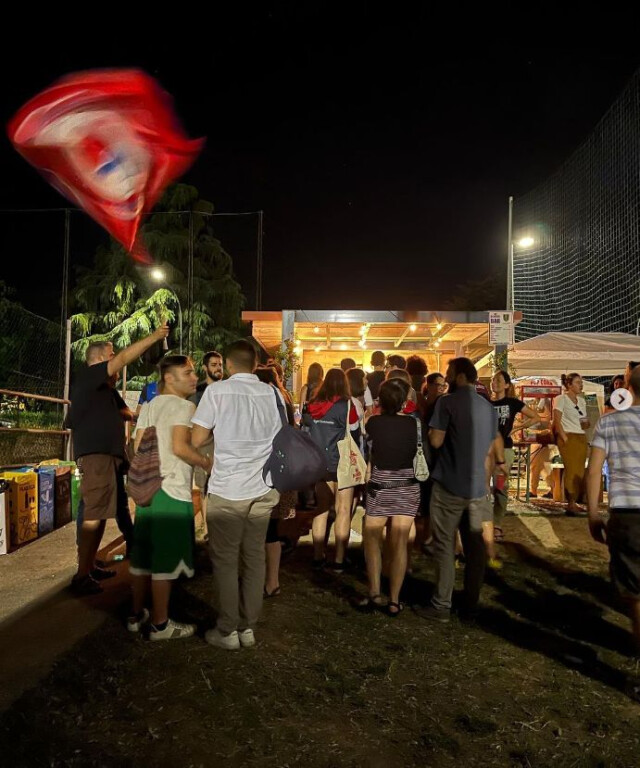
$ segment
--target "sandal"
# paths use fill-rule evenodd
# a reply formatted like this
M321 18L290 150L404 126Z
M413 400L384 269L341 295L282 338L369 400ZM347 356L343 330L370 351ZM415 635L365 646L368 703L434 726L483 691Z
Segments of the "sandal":
M390 617L395 618L405 609L404 603L400 602L389 602L387 605L387 615ZM392 610L393 607L397 610Z
M383 596L380 594L369 596L360 600L355 603L355 607L362 612L369 612L382 609L384 605L382 601Z
M502 528L498 526L494 526L494 541L499 542L500 542L504 541L504 534Z
M280 587L275 588L272 592L268 592L265 586L264 591L264 598L267 599L275 597L279 595L281 591Z

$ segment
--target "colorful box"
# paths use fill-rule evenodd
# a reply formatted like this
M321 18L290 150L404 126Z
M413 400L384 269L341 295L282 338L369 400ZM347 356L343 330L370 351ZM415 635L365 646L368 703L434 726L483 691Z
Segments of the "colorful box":
M9 529L8 506L8 493L9 485L7 481L3 479L0 479L0 555L7 554L9 550Z
M43 467L38 470L38 531L39 537L54 530L55 504L55 469L52 467Z
M55 513L54 517L55 523L55 528L62 527L71 521L71 466L55 466Z
M8 511L10 534L9 542L11 550L37 538L38 534L38 507L37 503L38 485L38 478L35 472L25 473L11 473L3 473L3 478L9 482L9 491L5 494Z

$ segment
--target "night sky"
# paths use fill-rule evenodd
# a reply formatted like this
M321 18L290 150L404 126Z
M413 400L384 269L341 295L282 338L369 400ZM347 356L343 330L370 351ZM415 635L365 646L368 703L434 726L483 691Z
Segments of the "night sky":
M15 60L4 50L2 116L4 123L24 101L65 73L100 66L138 66L153 74L174 97L176 108L190 136L207 136L207 147L185 179L221 212L264 210L264 308L440 309L459 283L489 275L505 261L508 194L522 195L546 178L584 140L640 63L640 55L598 55L590 50L556 53L490 48L484 56L450 48L448 56L431 57L419 17L375 17L355 3L360 12L335 24L320 14L254 13L249 20L219 21L200 36L194 19L191 37L176 32L176 39L110 35L108 44L94 37L39 38L39 55ZM62 249L61 215L1 214L2 279L18 289L18 297L29 309L56 317ZM13 151L5 137L0 145L0 208L64 207L65 202ZM250 218L219 226L223 244L236 258L236 271L252 307L255 221ZM72 224L72 263L87 263L102 235L97 225L75 213ZM34 289L34 274L46 276L46 286Z

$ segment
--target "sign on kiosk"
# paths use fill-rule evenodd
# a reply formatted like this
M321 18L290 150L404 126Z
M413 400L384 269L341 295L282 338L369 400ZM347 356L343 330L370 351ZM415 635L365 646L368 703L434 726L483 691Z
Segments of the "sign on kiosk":
M512 311L489 311L489 346L503 345L508 346L514 344L514 320Z

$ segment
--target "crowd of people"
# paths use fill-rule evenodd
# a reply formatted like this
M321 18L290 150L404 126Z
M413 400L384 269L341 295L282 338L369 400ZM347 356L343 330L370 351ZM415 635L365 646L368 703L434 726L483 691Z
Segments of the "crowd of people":
M381 610L394 619L403 612L402 589L416 541L435 562L436 578L430 605L413 607L422 618L446 623L451 615L457 556L464 553L464 588L459 614L473 617L477 609L486 566L501 567L495 544L503 540L515 434L541 422L544 416L516 397L509 373L497 370L488 393L469 358L452 358L444 374L428 371L425 359L373 352L369 374L348 358L326 372L319 363L310 364L297 406L284 385L282 369L273 361L259 366L255 347L248 340L231 343L224 356L210 351L203 359L205 379L200 385L193 362L184 355L167 355L160 360L157 386L144 389L137 415L131 414L114 388L119 371L169 334L166 324L151 335L116 354L108 341L89 345L86 367L73 383L70 414L75 456L82 473L80 513L78 517L78 569L71 586L80 597L101 592L100 582L115 575L95 561L107 519L116 518L125 538L133 591L132 609L126 625L131 632L147 631L151 641L191 637L197 628L169 617L171 586L178 577L194 575L194 485L202 491L202 510L213 568L216 626L205 633L207 643L228 650L255 645L254 632L264 599L280 594L279 569L282 546L277 524L300 507L313 510L311 567L340 574L353 566L347 556L356 506L364 506L363 545L369 590L354 607L361 611ZM598 502L602 466L609 463L611 521L607 530L614 581L632 604L633 630L640 644L640 530L632 511L640 512L640 367L629 369L623 382L633 394L633 407L601 418L593 438L588 477L588 516L593 537L603 541L604 525ZM556 399L549 415L564 465L567 515L587 514L582 507L589 426L581 376L576 373L562 378L566 393ZM275 438L285 422L305 431L322 454L325 474L311 487L277 493L265 468ZM122 422L137 419L134 452L146 441L156 452L161 474L149 506L138 506L132 524L124 484L130 458ZM349 435L368 467L361 483L346 483L341 473L342 444ZM329 547L331 524L335 545Z

